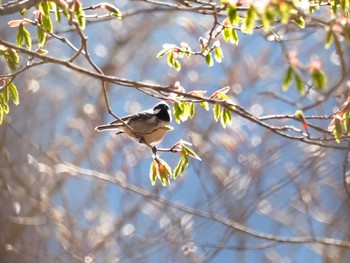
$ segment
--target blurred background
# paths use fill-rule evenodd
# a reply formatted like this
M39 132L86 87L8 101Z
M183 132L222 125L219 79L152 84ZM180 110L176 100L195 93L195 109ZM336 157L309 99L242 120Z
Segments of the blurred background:
M189 140L203 161L192 160L186 172L168 187L163 187L159 181L153 187L148 176L152 157L150 149L131 140L123 135L115 136L113 132L97 133L93 127L113 120L106 110L100 81L78 74L58 65L47 64L27 71L15 80L20 94L20 104L12 107L0 129L1 156L0 161L0 262L350 262L350 255L348 246L326 244L325 238L348 241L350 232L349 222L348 159L347 151L321 147L283 138L253 123L234 115L232 125L225 129L215 121L211 113L198 106L194 118L182 124L171 123L174 128L161 143L161 147L170 147L180 139ZM292 26L280 28L285 41L277 42L258 30L252 35L239 34L239 46L222 42L224 58L222 63L209 68L201 56L183 60L180 72L168 67L166 58L155 58L164 43L179 44L186 41L193 50L199 50L198 38L207 36L214 22L212 16L163 8L141 1L117 1L113 3L125 13L123 20L107 19L88 23L85 33L88 38L88 48L93 61L108 75L139 81L148 81L168 86L179 80L186 91L207 89L209 94L225 86L231 86L228 96L236 103L256 116L294 114L296 110L313 102L321 94L311 91L302 99L294 85L286 92L282 92L282 82L287 66L285 58L286 51L295 50L301 62L307 64L313 59L320 59L329 78L329 85L337 81L340 75L339 63L333 46L324 49L325 33L314 25L301 32ZM159 101L134 89L109 84L108 90L113 112L119 116L150 108ZM348 91L345 83L323 103L306 111L305 115L330 115L345 101L343 93ZM46 46L50 56L66 59L74 54L65 44L53 39ZM8 28L7 22L20 17L15 15L0 16L0 38L15 42L16 28ZM292 125L302 130L302 124L295 121L274 119L268 123L278 126ZM73 30L58 33L79 47L80 38ZM161 153L161 157L174 168L180 156L172 153ZM330 120L311 120L314 124L326 129ZM5 63L0 63L0 75L9 73ZM80 66L91 68L82 57L76 61ZM84 1L85 7L97 1ZM54 28L64 28L64 24Z

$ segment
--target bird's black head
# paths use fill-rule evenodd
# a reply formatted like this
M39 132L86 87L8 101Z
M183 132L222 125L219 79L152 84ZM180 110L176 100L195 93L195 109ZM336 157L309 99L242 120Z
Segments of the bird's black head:
M158 118L159 119L163 121L171 121L170 109L168 105L164 102L161 102L154 106L153 110L154 113Z

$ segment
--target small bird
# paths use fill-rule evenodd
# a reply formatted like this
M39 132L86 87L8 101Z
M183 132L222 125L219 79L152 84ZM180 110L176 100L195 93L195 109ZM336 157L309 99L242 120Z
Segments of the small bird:
M94 129L98 131L111 130L115 130L118 132L116 134L126 133L130 137L135 140L141 143L144 143L153 147L162 141L166 134L169 129L170 131L169 125L171 121L171 115L169 106L164 102L160 102L151 109L137 113L126 116L121 118L122 121L118 120L113 121L108 124L99 126Z

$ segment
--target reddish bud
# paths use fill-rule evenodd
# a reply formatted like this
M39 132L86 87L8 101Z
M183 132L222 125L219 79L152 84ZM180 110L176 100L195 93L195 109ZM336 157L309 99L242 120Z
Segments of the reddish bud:
M14 20L9 21L8 24L11 27L17 27L22 24L34 24L35 26L35 22L25 18L24 19Z

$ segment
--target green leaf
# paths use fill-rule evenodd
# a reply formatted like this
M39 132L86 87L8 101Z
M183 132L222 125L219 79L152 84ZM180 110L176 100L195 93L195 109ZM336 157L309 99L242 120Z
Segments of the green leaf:
M60 7L58 4L54 3L55 5L55 10L54 8L55 12L55 17L56 21L60 23L61 22L61 18Z
M232 123L232 117L231 112L226 109L223 109L221 113L221 126L222 124L223 128L226 128L227 125Z
M24 27L23 26L23 30L24 40L26 45L29 50L31 49L32 43L31 37L29 31Z
M48 53L48 50L40 48L41 49L39 49L36 51L40 54L43 54L44 55Z
M193 102L191 102L189 108L189 117L192 119L195 113L195 103Z
M236 30L234 29L232 29L232 30L231 34L232 32L231 42L234 44L238 45L239 41L238 35Z
M7 114L10 112L10 109L8 104L4 104L2 105L3 107L4 113Z
M190 108L187 102L175 102L174 104L173 113L175 120L178 123L183 122L187 120L190 114Z
M231 4L233 5L229 5L227 9L227 12L230 24L233 25L237 25L239 22L239 16L237 8L235 4Z
M292 8L290 3L284 1L278 5L279 10L278 8L280 19L282 24L287 24L292 13L291 14L291 10Z
M175 59L174 57L174 53L173 52L169 52L167 58L167 62L170 67L173 67Z
M20 47L22 47L24 38L23 28L24 28L23 24L21 23L18 27L17 33L16 36L16 45Z
M327 80L326 76L322 70L312 70L311 73L312 81L316 89L320 90L320 91L324 90L327 86Z
M0 105L0 126L2 124L3 120L4 111L2 105Z
M216 47L215 49L214 47L214 57L217 62L220 63L222 62L223 54L222 49L220 47Z
M19 63L19 57L16 51L12 49L7 49L5 53L4 54L5 60L6 60L9 67L12 71L15 71L17 66Z
M208 67L212 67L214 63L211 53L209 52L205 57L206 63L208 66Z
M180 113L180 118L182 122L186 121L189 118L190 114L190 108L188 104L189 103L185 101L181 103L182 111L181 115Z
M209 111L209 103L205 101L201 101L200 104L206 111Z
M166 48L162 49L156 56L156 58L159 58L163 56L172 49Z
M173 178L176 179L179 175L183 174L189 164L188 158L184 155L183 154L177 165L175 169L174 168Z
M151 184L154 186L159 173L158 168L158 164L155 159L154 161L153 159L153 161L150 167L150 176Z
M225 27L221 32L223 37L226 42L230 41L232 36L231 34L232 34L231 28Z
M13 82L12 82L8 84L7 88L8 88L12 99L15 105L18 105L19 103L19 97L17 88Z
M2 105L3 110L5 114L8 114L10 110L9 106L8 105L9 97L10 97L9 93L9 89L6 87L4 91L1 93L0 94L0 103L1 101L0 105Z
M225 101L230 101L230 99L227 95L227 94L220 92L219 92L216 94L217 98L218 98Z
M182 70L181 69L181 65L179 61L180 60L175 60L174 63L173 67L178 71Z
M193 150L188 147L184 145L182 145L182 151L183 155L188 156L190 156L201 161L201 159Z
M265 33L267 33L271 30L270 29L271 24L269 19L266 13L267 11L266 9L265 13L264 13L260 15L261 21L261 23L263 27Z
M294 71L294 77L296 84L298 90L301 95L304 96L305 94L305 90L303 81L297 72Z
M331 45L333 41L333 32L330 30L328 30L326 34L326 38L325 47L327 50Z
M215 104L213 109L214 117L215 121L218 121L220 116L221 105L217 103L218 104Z
M118 19L122 19L122 12L117 8L113 11L113 15Z
M343 115L344 120L343 123L345 130L348 136L350 136L350 112L345 112Z
M19 64L19 57L17 51L12 49L8 49L8 52L10 57L13 62L17 65Z
M289 67L286 72L285 76L284 77L282 88L283 91L287 91L291 83L293 74L294 72L292 67Z
M39 10L43 12L42 13L46 16L49 16L50 14L50 6L48 1L44 1L40 3L39 6Z
M46 34L42 28L38 26L37 29L38 40L38 44L40 48L43 47L46 41Z
M82 8L81 4L79 4L79 8L74 12L74 14L78 22L79 26L82 29L80 30L84 30L86 26L86 23L85 12Z
M46 30L47 30L51 32L53 31L53 27L52 22L50 16L48 16L44 15L43 17L42 15L42 21L41 19L42 27Z
M181 115L183 110L181 106L180 107L180 103L176 102L173 105L173 114L174 118L177 123L180 123L180 115Z
M299 16L295 18L294 19L293 21L302 29L306 28L305 27L305 21L303 17L301 16Z
M255 7L251 5L244 19L242 30L242 32L248 34L252 34L255 26L256 18L256 12L254 8Z
M342 128L340 120L337 118L333 119L335 120L335 129L333 131L335 138L337 143L340 143L341 142L342 132Z

